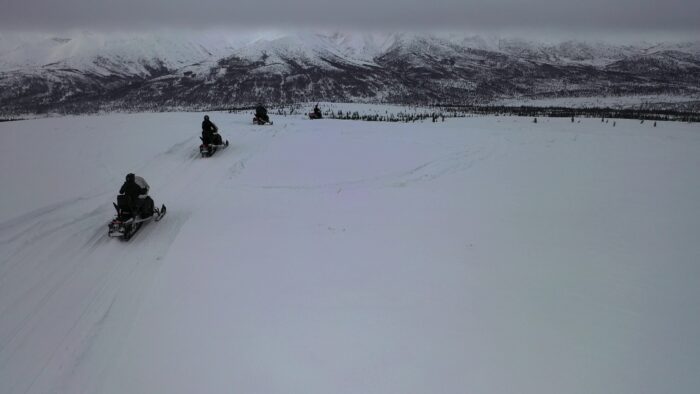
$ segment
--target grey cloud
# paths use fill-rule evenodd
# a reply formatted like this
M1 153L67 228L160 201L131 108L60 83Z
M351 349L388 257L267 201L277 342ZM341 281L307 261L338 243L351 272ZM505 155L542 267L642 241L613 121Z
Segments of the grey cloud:
M700 3L696 0L621 0L615 1L595 0L568 2L552 0L534 0L525 2L514 0L348 0L340 2L330 2L319 0L243 0L239 1L221 0L170 0L126 0L105 2L97 0L5 0L0 15L0 29L49 30L83 28L121 29L159 27L178 27L201 28L217 27L240 28L315 28L430 29L466 29L471 30L530 29L541 28L585 30L607 29L630 30L698 30L697 17L700 13Z

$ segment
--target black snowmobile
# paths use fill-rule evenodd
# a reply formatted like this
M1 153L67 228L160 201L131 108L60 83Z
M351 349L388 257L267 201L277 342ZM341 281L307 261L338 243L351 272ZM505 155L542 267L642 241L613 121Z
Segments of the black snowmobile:
M265 108L261 106L258 106L254 115L253 122L254 124L261 125L269 124L272 125L273 123L270 119Z
M136 213L129 197L123 194L117 196L117 203L113 203L117 213L113 220L108 225L109 229L108 234L109 237L120 238L125 241L129 240L143 225L151 221L159 221L166 213L166 208L163 204L160 209L155 207L151 198L147 197L149 201L143 204L149 212L144 212Z
M273 124L272 120L271 122L268 115L262 115L260 116L256 114L253 119L253 123L259 125L263 125L267 124L271 125Z
M313 120L314 119L321 119L323 118L321 110L318 108L318 104L314 107L313 111L308 114L309 118Z
M204 138L200 136L200 140L203 142L200 145L199 150L202 157L210 157L218 150L227 148L229 145L229 140L223 141L219 138L218 142L222 143L210 142L212 143L207 143Z

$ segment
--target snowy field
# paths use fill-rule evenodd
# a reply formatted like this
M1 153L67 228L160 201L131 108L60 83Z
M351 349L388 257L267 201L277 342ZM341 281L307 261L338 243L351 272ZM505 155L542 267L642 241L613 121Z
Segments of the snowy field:
M260 393L268 394L413 393L553 393L697 393L700 382L700 127L691 124L618 120L615 128L596 119L569 120L504 117L477 117L411 124L319 120L273 116L274 126L253 126L247 114L209 113L232 146L208 159L200 159L197 147L201 112L64 117L0 123L0 389L0 393ZM146 177L156 204L166 203L169 212L161 222L148 224L128 243L106 237L116 193L128 171Z

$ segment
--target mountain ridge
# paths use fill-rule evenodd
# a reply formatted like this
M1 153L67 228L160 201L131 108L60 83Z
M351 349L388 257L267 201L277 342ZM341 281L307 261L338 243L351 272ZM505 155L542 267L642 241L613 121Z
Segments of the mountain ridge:
M437 103L488 103L498 99L603 96L646 94L682 95L697 98L700 93L700 42L612 44L602 42L566 41L551 43L460 34L303 32L261 32L229 35L215 32L192 34L186 32L128 34L124 33L110 35L80 32L70 35L0 36L0 104L5 112L89 112L99 109L125 109L144 110L176 108L224 107L258 102L285 103L300 101L352 101L432 104Z

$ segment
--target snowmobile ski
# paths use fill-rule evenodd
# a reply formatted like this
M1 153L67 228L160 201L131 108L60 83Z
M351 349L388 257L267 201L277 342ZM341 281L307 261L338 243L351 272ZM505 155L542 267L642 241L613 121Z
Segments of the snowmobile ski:
M166 211L167 213L166 207L163 203L160 209L155 208L157 214L155 218L156 223L157 222L161 220L164 215L165 217Z

